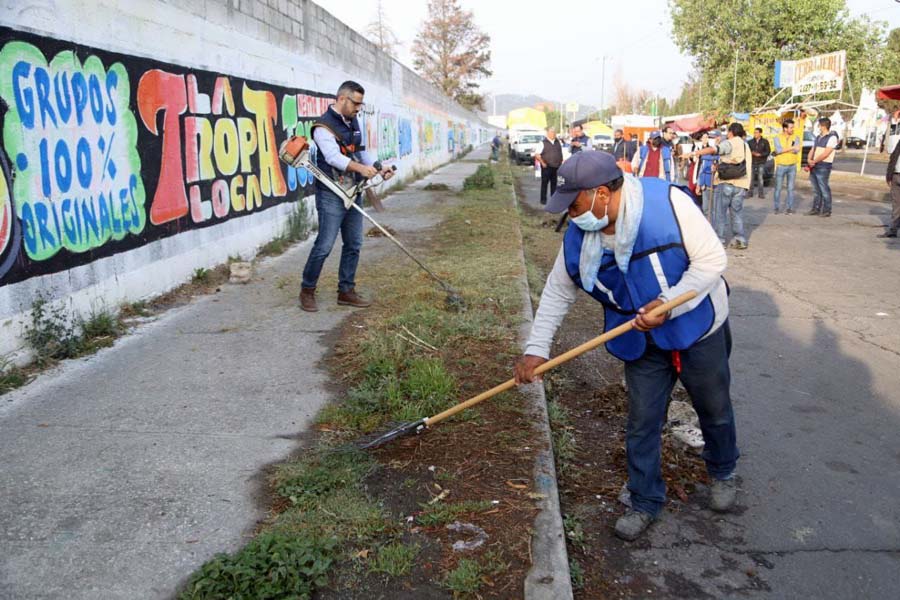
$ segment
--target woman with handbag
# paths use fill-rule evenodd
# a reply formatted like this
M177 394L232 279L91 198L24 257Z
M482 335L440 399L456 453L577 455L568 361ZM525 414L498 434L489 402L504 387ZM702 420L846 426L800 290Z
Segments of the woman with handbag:
M745 250L748 246L744 231L742 210L744 201L750 187L750 175L749 162L751 158L751 152L745 140L746 132L741 124L736 122L729 125L725 140L713 148L708 148L692 153L692 157L710 154L719 154L719 161L715 181L716 204L715 228L723 245L727 245L725 230L726 215L730 214L733 236L731 247Z

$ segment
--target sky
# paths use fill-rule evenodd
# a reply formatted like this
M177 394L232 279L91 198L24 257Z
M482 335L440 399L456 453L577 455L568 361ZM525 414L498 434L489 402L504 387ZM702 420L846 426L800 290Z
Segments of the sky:
M536 94L548 99L595 105L611 102L615 73L619 72L632 87L649 89L664 97L675 99L692 67L691 58L682 54L671 39L670 21L666 0L533 0L499 1L459 0L462 7L473 12L475 24L491 36L493 76L480 82L482 91L488 93ZM410 46L421 24L427 16L427 0L381 0L388 22L402 44L397 59L411 67ZM362 32L375 17L377 0L313 0L354 29ZM868 14L874 19L887 21L889 28L900 27L900 0L846 0L852 15ZM490 99L485 107L490 110Z

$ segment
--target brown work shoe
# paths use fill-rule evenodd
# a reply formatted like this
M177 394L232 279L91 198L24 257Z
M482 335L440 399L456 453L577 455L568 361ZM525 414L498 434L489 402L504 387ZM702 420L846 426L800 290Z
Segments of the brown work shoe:
M303 310L309 312L317 312L318 310L315 295L316 288L302 288L299 297L300 305Z
M359 308L365 308L371 306L372 302L364 299L355 292L355 289L351 288L348 292L339 292L337 302L340 305L347 305Z

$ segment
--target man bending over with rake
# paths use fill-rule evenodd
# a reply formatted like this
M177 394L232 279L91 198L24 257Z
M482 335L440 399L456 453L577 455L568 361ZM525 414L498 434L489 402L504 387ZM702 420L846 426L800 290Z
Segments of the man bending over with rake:
M737 491L733 475L739 455L730 392L729 358L731 347L726 284L722 276L728 261L718 237L688 194L660 178L637 178L620 170L613 156L604 152L577 153L559 169L565 182L549 200L545 210L552 213L568 211L570 223L554 266L547 279L524 355L514 367L517 384L535 381L534 369L548 360L553 337L580 289L604 306L606 332L634 318L635 328L607 343L607 351L623 361L629 399L626 445L629 490L632 506L615 524L615 534L629 542L637 538L661 515L667 489L661 475L661 433L666 420L668 399L678 378L682 382L698 415L705 444L702 456L712 479L710 509L721 513L731 510ZM694 299L655 319L649 313L653 308L691 290L698 294ZM586 323L585 328L594 329L598 324Z

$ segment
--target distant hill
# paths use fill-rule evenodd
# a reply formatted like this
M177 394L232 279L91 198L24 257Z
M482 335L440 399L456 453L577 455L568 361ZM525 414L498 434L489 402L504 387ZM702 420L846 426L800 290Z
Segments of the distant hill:
M497 114L505 115L511 110L524 107L533 107L538 104L547 102L559 106L559 101L545 98L535 95L503 94L496 94L496 108ZM597 110L596 106L590 105L580 105L579 110L576 114L576 120L581 118ZM492 114L493 108L493 100L491 96L487 96L485 100L485 105L486 111L480 113L483 117Z

